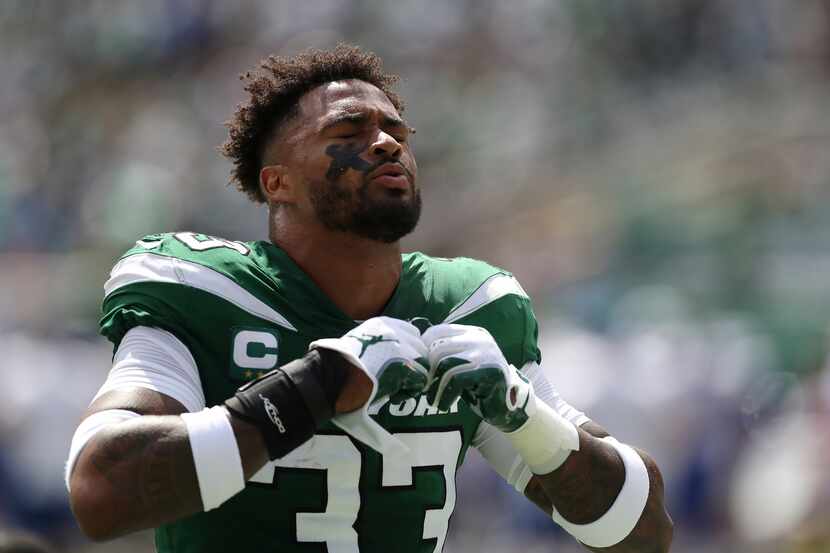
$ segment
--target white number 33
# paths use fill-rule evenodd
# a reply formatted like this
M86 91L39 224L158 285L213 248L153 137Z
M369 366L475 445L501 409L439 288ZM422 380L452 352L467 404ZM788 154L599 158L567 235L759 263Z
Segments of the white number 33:
M275 467L316 468L326 470L327 500L326 511L319 513L296 513L297 542L325 542L329 553L358 553L358 535L354 528L360 508L361 500L359 485L362 461L360 452L350 439L341 435L316 435L313 440L314 459L297 459L292 462L291 456L266 465L250 481L271 484L274 480ZM446 497L443 507L425 510L423 539L436 539L435 553L441 552L447 534L449 519L456 503L455 473L462 443L460 431L442 432L394 433L411 449L411 466L398 465L384 457L382 487L410 486L413 482L413 467L441 467L446 485Z

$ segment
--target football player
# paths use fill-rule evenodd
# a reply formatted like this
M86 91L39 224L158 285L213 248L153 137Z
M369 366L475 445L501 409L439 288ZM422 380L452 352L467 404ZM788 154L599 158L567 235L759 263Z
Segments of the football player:
M99 541L141 529L156 528L156 549L165 553L245 551L290 553L324 548L330 552L441 552L456 499L455 475L470 446L477 448L500 475L592 551L667 552L672 534L659 470L648 455L618 441L559 396L541 374L536 321L527 295L511 273L470 258L446 259L400 251L399 239L414 230L422 205L416 165L393 76L383 72L378 56L343 44L329 51L312 50L290 59L271 57L246 76L249 98L234 114L224 152L234 162L233 182L254 201L269 206L269 241L242 243L191 232L150 235L139 240L116 264L106 285L100 330L115 346L113 367L73 438L66 473L73 511L86 535Z

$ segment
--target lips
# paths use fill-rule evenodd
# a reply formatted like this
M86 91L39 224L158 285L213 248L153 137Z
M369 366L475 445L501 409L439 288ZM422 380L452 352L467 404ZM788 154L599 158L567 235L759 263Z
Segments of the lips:
M388 188L408 189L410 185L410 180L404 168L399 163L385 163L368 175L368 180L376 182L381 185Z

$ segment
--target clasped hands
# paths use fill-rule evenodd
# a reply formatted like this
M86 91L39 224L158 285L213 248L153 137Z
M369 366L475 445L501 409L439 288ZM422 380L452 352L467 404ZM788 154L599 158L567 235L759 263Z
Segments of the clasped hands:
M424 333L411 323L388 317L376 317L366 321L339 338L322 339L311 343L310 348L328 349L340 353L355 368L337 402L337 412L345 412L359 408L387 396L393 404L426 392L429 403L446 412L460 396L485 421L505 432L512 432L524 424L534 403L530 400L533 393L532 387L516 368L508 363L490 333L482 327L454 324L441 324L429 327Z

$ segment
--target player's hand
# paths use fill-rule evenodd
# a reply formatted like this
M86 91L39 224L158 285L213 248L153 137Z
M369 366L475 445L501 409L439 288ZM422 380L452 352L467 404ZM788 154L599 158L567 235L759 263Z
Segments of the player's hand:
M336 408L337 412L347 412L388 395L393 403L420 394L426 384L428 373L427 349L421 338L419 330L408 322L388 317L375 317L364 322L340 338L321 339L311 343L308 349L319 348L337 352L364 375L351 374L338 400ZM371 381L367 386L366 377Z
M482 419L504 432L512 432L524 424L532 413L527 412L535 407L532 397L533 391L531 384L520 374L518 370L507 362L495 341L485 328L454 324L443 324L430 327L421 337L428 347L430 370L427 400L441 410L447 410L461 396Z

